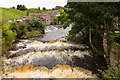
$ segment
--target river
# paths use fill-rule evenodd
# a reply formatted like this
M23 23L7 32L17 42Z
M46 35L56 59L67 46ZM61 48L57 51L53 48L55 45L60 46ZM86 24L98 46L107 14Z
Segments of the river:
M4 60L4 65L5 67L4 74L8 74L7 75L3 75L3 77L8 77L10 78L14 76L14 77L21 78L21 77L28 78L30 77L33 78L72 78L72 77L77 78L84 78L95 77L94 73L100 66L98 65L103 65L103 63L101 63L100 59L97 58L92 56L91 54L92 54L90 50L89 51L89 47L84 44L76 44L68 42L66 39L67 34L68 34L72 27L71 25L65 29L56 27L51 25L52 26L47 26L45 30L45 33L43 37L43 38L22 39L21 40L20 39L18 43L14 44L14 51L10 51L10 53L9 58ZM35 67L31 70L33 72L30 72L31 67L29 70L23 71L20 71L19 70L21 70L21 65L22 67L23 65L22 70L24 70L23 67L26 66L25 69L26 69L32 65ZM14 71L10 71L12 70L11 67L14 68ZM27 75L26 74L27 72L31 73ZM38 67L41 67L39 70ZM43 70L44 76L42 73ZM17 70L15 70L18 69L18 73ZM16 68L15 67L17 66L17 68ZM87 69L87 74L86 72ZM22 73L23 75L20 74ZM31 75L33 76L30 76Z

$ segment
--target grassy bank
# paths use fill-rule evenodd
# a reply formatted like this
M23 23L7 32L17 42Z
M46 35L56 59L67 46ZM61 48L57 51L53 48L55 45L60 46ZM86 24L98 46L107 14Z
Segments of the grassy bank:
M16 9L6 8L0 8L0 13L2 13L2 19L3 21L10 18L18 18L22 16L26 16L27 14L27 12L25 11L21 11Z

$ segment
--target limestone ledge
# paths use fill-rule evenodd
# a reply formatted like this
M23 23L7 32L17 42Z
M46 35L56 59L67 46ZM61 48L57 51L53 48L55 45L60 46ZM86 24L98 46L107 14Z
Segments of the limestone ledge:
M11 58L4 60L4 65L9 66L14 66L27 65L34 64L36 66L45 66L49 68L51 68L56 65L59 64L66 64L75 66L74 65L76 64L74 64L76 60L76 59L73 58L76 56L79 58L84 58L84 56L91 56L89 52L90 51L78 51L80 50L76 51L74 51L68 50L70 51L64 50L65 51L56 50L52 50L54 51L50 51L40 52L42 51L35 52L31 52L17 57Z
M51 69L49 69L45 67L42 66L36 67L34 65L20 66L9 67L11 66L7 67L9 66L4 67L3 72L4 70L3 78L96 78L96 75L92 74L92 72L88 70L82 68L76 67L72 67L68 65L61 65L59 64L57 65Z
M44 43L43 42L35 41L30 43L26 43L24 44L22 49L20 48L18 48L18 49L14 51L10 51L11 55L10 53L9 58L20 56L24 54L26 54L33 51L44 51L59 50L72 50L76 49L80 50L84 50L88 49L88 46L83 45L79 45L71 43L65 42L54 40L53 41ZM20 44L19 45L20 47Z

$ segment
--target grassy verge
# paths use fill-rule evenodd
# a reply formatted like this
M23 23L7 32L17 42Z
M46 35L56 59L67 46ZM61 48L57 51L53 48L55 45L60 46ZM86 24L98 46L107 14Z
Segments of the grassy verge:
M22 16L26 16L27 14L27 12L25 11L21 11L16 9L6 8L0 8L0 13L2 13L2 20L4 21L11 18L18 18Z

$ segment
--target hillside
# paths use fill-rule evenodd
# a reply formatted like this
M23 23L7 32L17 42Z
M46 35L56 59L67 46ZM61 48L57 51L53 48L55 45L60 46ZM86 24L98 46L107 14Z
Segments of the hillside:
M2 19L3 21L10 18L18 18L22 16L26 16L27 12L25 11L20 11L15 9L5 8L0 8L0 10L2 13Z

